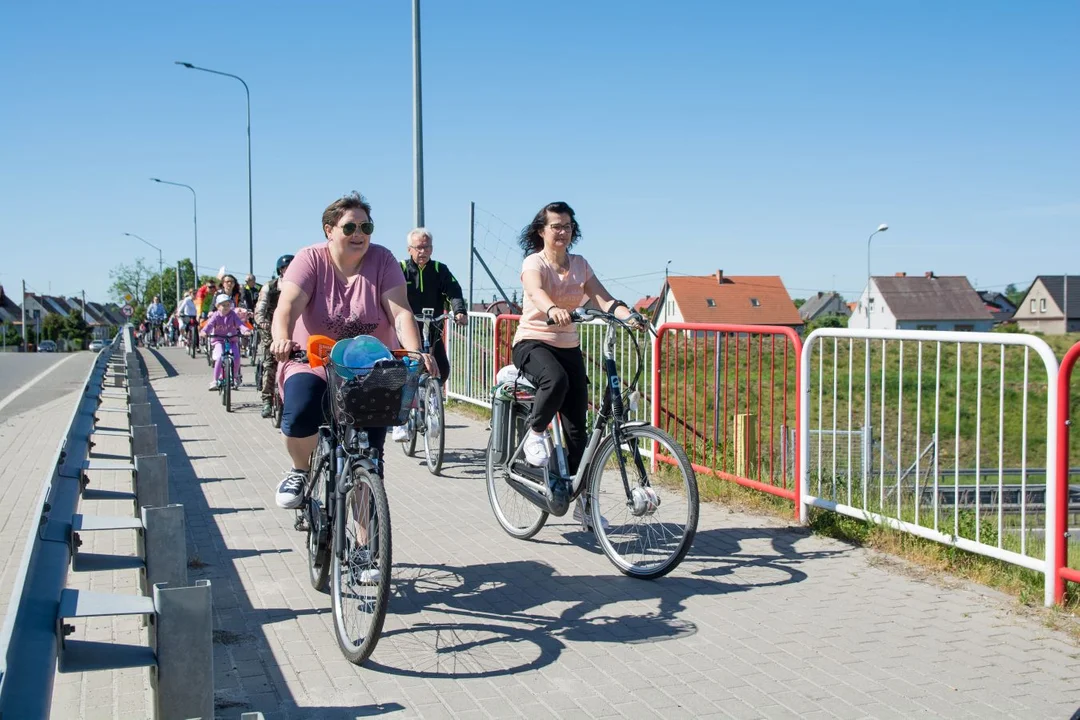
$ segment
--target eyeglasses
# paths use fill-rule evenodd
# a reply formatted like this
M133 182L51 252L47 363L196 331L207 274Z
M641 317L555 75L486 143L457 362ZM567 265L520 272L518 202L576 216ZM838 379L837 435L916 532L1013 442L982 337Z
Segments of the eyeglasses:
M368 221L357 224L353 222L346 223L341 226L344 235L348 237L354 234L358 228L360 232L365 235L372 235L375 227L373 222Z
M546 226L556 233L568 233L572 232L573 228L573 224L550 224Z
M432 252L432 245L428 245L412 246L413 245L408 246L410 250L414 250L420 252Z

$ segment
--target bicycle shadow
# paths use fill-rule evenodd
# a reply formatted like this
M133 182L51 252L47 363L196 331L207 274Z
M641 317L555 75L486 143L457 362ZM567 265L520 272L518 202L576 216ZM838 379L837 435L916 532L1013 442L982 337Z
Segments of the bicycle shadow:
M366 666L388 674L412 677L455 679L495 677L536 669L556 661L567 643L647 644L689 637L697 632L697 624L684 617L689 599L748 592L806 581L807 574L793 565L818 557L820 553L791 553L781 546L773 553L744 552L725 559L723 566L689 567L690 575L645 581L618 575L562 576L546 563L530 560L491 563L474 566L431 566L406 563L395 565L392 604L395 619L415 614L434 619L445 615L445 622L410 622L397 629L384 630L379 653ZM754 527L742 531L741 540L760 539L769 531ZM656 608L637 612L627 608ZM564 607L560 612L549 611L553 607Z

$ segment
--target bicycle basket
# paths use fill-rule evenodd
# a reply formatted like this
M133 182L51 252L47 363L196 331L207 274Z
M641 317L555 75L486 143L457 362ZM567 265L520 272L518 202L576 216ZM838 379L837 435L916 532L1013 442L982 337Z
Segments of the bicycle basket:
M330 361L326 363L333 417L337 423L355 428L396 426L405 422L416 395L422 367L421 363L411 357L380 360L370 367L356 368L336 365Z

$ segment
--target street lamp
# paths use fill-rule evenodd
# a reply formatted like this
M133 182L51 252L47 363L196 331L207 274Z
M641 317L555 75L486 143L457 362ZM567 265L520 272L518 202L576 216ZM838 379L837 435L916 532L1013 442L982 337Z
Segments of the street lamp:
M162 252L160 248L141 237L135 234L125 232L123 235L137 239L156 250L159 252L159 298L164 297L163 282L163 265Z
M420 0L413 0L412 7L413 53L413 95L414 189L415 196L414 213L415 227L424 227L424 197L423 152L421 62Z
M867 318L867 328L870 329L870 305L871 281L870 250L871 240L876 234L887 231L889 228L887 224L883 223L868 237L867 246L867 297L865 310Z
M175 64L180 65L186 68L210 73L232 78L238 80L244 87L247 100L247 142L248 176L249 216L249 273L254 275L253 248L252 207L252 184L251 151L250 93L248 85L243 79L236 75L197 66L187 62L175 61Z
M193 206L194 238L195 242L194 249L194 284L197 288L199 284L198 267L198 247L197 224L197 199L195 190L190 186L185 184L163 180L156 178L149 178L153 181L157 183L182 187L188 189L193 194Z

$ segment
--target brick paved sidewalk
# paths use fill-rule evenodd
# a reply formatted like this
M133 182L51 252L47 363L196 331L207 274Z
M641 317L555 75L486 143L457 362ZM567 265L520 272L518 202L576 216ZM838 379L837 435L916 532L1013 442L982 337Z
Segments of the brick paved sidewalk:
M672 576L651 583L618 575L588 534L556 518L531 542L514 541L497 526L486 499L482 461L487 438L484 424L449 414L445 477L431 477L420 459L406 459L395 445L388 454L388 485L393 523L395 581L384 635L369 665L358 669L343 660L333 640L329 598L308 586L304 537L292 530L293 513L274 508L273 490L287 463L280 436L258 413L258 396L249 386L235 396L236 412L228 416L207 388L207 365L168 348L157 356L144 352L151 375L160 448L170 456L172 498L186 506L192 577L212 580L216 629L215 666L218 716L231 719L248 710L260 710L269 718L350 718L386 713L399 717L679 717L1068 718L1080 703L1080 648L1068 637L1016 612L1014 602L989 591L942 588L884 569L872 554L766 518L703 506L698 536L687 560Z

